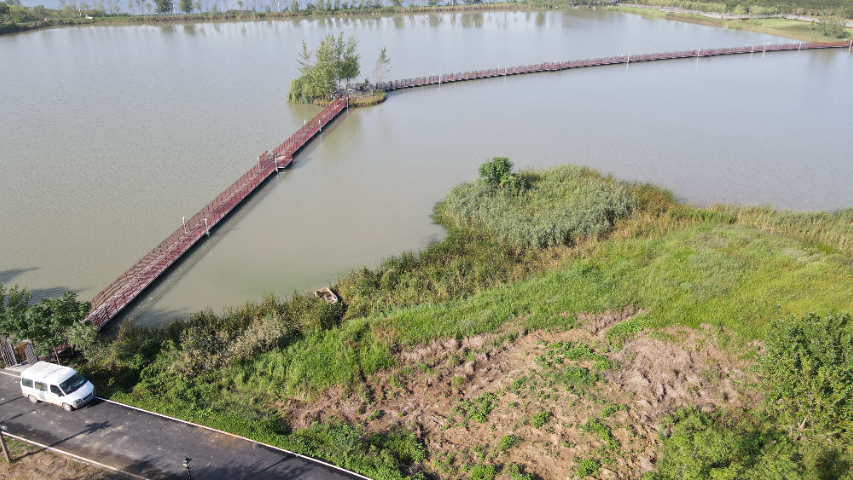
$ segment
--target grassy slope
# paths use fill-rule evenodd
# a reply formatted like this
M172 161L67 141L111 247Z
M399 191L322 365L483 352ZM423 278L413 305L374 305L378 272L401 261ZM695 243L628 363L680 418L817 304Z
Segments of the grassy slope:
M719 207L709 211L677 206L666 193L646 186L630 186L638 206L632 218L618 221L606 239L579 239L572 245L531 252L496 247L494 242L475 235L452 234L420 255L395 257L375 271L355 272L356 282L344 283L344 296L368 276L375 279L375 289L354 292L374 299L363 317L352 314L340 325L310 319L319 309L303 300L267 300L269 304L249 306L229 315L246 319L221 322L221 328L256 323L274 311L287 317L284 305L301 315L302 332L245 359L223 361L193 374L174 369L185 357L214 356L225 347L214 347L206 353L189 348L187 328L176 324L169 340L153 343L147 354L137 341L128 357L89 368L100 390L114 399L327 459L377 478L399 478L396 463L418 462L425 455L410 432L386 432L346 454L333 445L364 436L359 426L320 425L290 433L286 416L290 403L308 401L318 392L337 385L353 391L376 372L397 368L396 353L432 339L506 332L508 328L563 330L574 326L576 314L601 312L630 305L642 308L646 313L610 331L617 339L638 330L677 324L695 327L705 323L728 327L740 343L764 337L769 320L785 315L850 310L853 300L853 263L851 256L853 210L827 214ZM448 285L458 285L467 272L478 272L483 279L453 290ZM411 297L405 292L420 290L420 296ZM234 338L247 337L238 328ZM407 300L395 303L396 293Z
M425 305L391 312L382 318L373 318L376 327L393 331L403 345L425 342L436 337L468 336L497 331L506 321L515 322L531 329L567 326L564 313L598 312L634 305L647 311L640 319L651 328L679 324L695 327L707 323L726 326L747 339L762 338L769 319L782 315L802 314L811 311L825 312L848 308L853 304L853 284L850 280L851 269L827 260L826 256L804 247L798 242L758 231L747 226L708 223L682 228L659 239L635 239L604 242L591 247L577 260L558 270L526 280L497 288L470 298L439 305Z

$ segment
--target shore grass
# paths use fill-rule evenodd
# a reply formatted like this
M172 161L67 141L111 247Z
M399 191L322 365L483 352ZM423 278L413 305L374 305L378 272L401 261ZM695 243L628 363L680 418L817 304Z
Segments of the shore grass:
M448 228L448 237L421 250L388 258L376 268L353 271L335 286L344 303L332 305L300 295L285 299L271 297L219 314L201 312L158 331L124 325L117 338L80 368L108 398L213 427L324 459L375 478L404 478L401 467L422 464L427 452L414 434L402 428L369 435L364 426L334 421L291 430L288 405L309 402L327 388L341 388L356 395L370 377L399 368L398 353L435 340L492 334L507 341L524 332L538 330L562 331L576 326L581 315L631 308L643 312L608 332L609 348L615 349L634 332L677 325L697 328L708 323L730 334L735 346L763 339L772 320L786 316L845 311L853 302L853 210L825 213L777 211L766 207L715 206L705 209L678 204L669 192L650 185L618 182L588 169L567 166L538 172L522 172L530 185L515 212L556 231L564 218L556 214L583 204L584 198L597 195L598 209L612 214L583 217L590 227L555 236L560 242L518 241L484 219L494 215L494 205L506 201L506 193L474 183L458 186L436 209L436 219ZM369 438L348 450L333 447L354 437Z
M604 8L608 10L629 13L637 14L647 18L658 18L670 20L676 20L703 25L764 33L811 42L829 42L840 41L837 37L826 36L815 30L815 23L777 18L739 20L723 20L704 16L681 13L673 13L652 9L637 8L628 6L609 6ZM853 28L844 28L845 34L844 38L853 38Z

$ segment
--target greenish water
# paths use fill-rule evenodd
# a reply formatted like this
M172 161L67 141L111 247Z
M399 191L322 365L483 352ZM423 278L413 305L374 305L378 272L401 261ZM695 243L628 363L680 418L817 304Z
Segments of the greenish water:
M847 159L853 143L846 131L853 103L849 86L853 65L846 50L741 56L608 67L497 79L394 93L379 107L349 111L299 156L292 168L273 179L130 313L152 325L204 307L219 309L270 293L283 295L322 286L350 268L376 264L382 257L422 246L442 234L427 216L449 188L476 175L476 167L490 156L507 155L521 168L570 163L592 166L623 179L658 182L690 202L768 203L782 208L831 209L853 206L852 167ZM359 38L363 75L368 77L380 49L387 46L394 78L568 59L789 41L778 37L600 11L567 11L406 16L173 26L88 27L47 30L0 38L0 107L0 192L0 281L28 286L41 296L69 288L90 299L247 169L262 151L273 148L320 109L286 103L285 96L303 39L312 47L327 33L342 32Z

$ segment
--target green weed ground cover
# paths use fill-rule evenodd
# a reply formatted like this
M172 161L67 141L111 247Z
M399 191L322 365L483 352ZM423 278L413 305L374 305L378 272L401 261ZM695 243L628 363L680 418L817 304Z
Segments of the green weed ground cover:
M782 317L849 311L853 301L853 210L824 213L777 212L770 209L723 207L696 209L675 204L670 193L647 185L626 185L574 166L526 174L527 184L528 205L512 206L500 190L481 191L477 185L463 186L448 198L467 188L477 193L469 199L491 207L439 205L436 217L450 228L446 239L418 252L388 258L378 268L353 271L337 287L345 303L333 306L298 295L288 299L272 298L219 314L201 312L155 332L128 325L83 368L104 396L322 458L376 478L402 478L405 466L422 461L426 453L413 434L400 430L371 435L363 426L333 421L292 431L282 407L291 401L307 401L323 389L338 386L355 393L361 383L382 370L396 368L398 351L437 339L544 329L561 330L576 326L578 315L632 307L642 309L642 315L614 327L608 334L615 345L638 330L678 325L697 327L706 323L726 328L739 343L764 338L772 320ZM485 222L497 208L526 212L539 226L552 227L554 242L515 242L502 225ZM570 209L578 205L590 205L578 228L559 230L565 215L543 214L539 211ZM573 345L563 345L544 361L557 361L557 357L597 359ZM445 215L452 206L454 220ZM539 227L528 232L550 231Z

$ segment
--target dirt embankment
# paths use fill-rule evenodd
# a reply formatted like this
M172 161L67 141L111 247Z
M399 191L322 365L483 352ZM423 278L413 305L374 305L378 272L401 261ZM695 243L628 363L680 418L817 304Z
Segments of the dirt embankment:
M578 328L562 332L512 333L511 328L502 334L432 342L399 354L401 368L375 377L350 391L334 388L307 404L291 404L286 408L295 428L334 416L351 423L365 423L373 432L402 427L417 432L429 451L429 465L411 465L412 472L427 468L446 478L466 478L466 468L480 464L516 464L544 479L572 478L580 461L593 458L601 462L598 478L634 478L653 467L656 456L658 422L663 414L691 404L709 410L725 406L735 407L755 401L747 389L754 379L746 372L747 362L717 346L717 337L710 327L700 331L672 328L650 335L642 332L612 352L604 336L612 325L641 313L631 307L623 311L580 317Z

